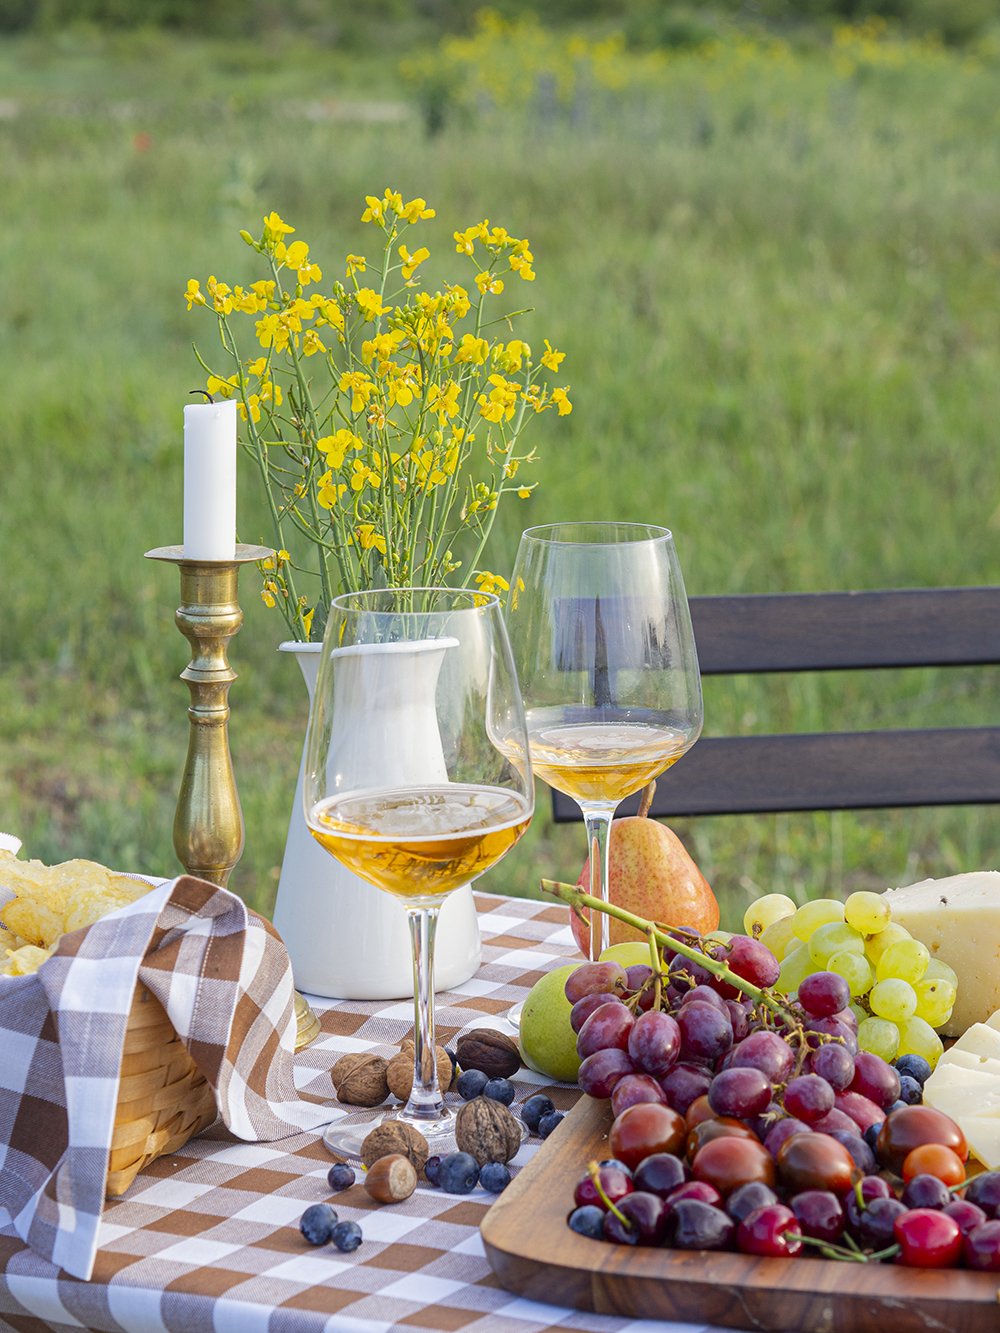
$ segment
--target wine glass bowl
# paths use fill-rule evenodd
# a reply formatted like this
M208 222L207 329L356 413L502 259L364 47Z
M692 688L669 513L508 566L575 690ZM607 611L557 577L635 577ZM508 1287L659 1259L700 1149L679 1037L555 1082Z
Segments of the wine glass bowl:
M438 910L448 894L472 881L502 857L526 830L533 812L533 791L523 708L499 601L490 594L448 589L393 589L347 594L332 601L309 730L303 800L307 824L319 844L358 875L400 900L406 909L413 941L415 978L414 1077L410 1099L398 1115L429 1137L448 1133L451 1118L437 1083L433 1023L433 943ZM356 1152L356 1132L341 1143L334 1124L323 1138L335 1150Z
M533 771L549 785L575 798L583 811L590 845L591 893L607 901L608 834L615 807L675 764L697 740L702 726L702 690L689 607L670 531L641 523L562 523L528 530L522 536L507 603L507 621L524 703ZM591 957L608 945L608 917L602 916L602 932L591 931Z

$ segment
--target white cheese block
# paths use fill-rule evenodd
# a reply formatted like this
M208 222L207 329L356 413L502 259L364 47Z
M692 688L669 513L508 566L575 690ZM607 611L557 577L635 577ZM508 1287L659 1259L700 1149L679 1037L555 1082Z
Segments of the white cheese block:
M945 1067L960 1067L970 1072L1000 1075L1000 1059L986 1059L963 1050L958 1050L953 1047L944 1053L940 1059L934 1073Z
M1000 1060L1000 1032L984 1023L976 1023L971 1025L954 1044L952 1050L964 1052L978 1059L981 1064L988 1059Z
M961 1124L970 1116L993 1117L1000 1116L1000 1084L989 1089L947 1085L924 1089L923 1101Z
M1000 872L973 872L935 880L928 880L907 887L887 890L884 896L892 911L892 918L928 947L932 957L952 967L958 976L958 994L952 1017L941 1030L944 1035L957 1036L976 1023L983 1023L1000 1008Z
M970 1116L963 1119L961 1125L971 1152L988 1170L993 1170L1000 1166L1000 1118Z

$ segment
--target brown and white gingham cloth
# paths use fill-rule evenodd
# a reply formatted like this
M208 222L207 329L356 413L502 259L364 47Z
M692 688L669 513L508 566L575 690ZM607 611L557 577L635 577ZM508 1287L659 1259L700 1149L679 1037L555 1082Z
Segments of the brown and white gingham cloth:
M216 1333L534 1333L697 1333L701 1325L627 1319L572 1310L515 1296L500 1287L485 1255L478 1227L494 1197L479 1189L461 1198L423 1184L402 1204L382 1207L369 1198L360 1182L333 1198L325 1181L332 1158L314 1131L269 1144L241 1143L218 1126L142 1171L125 1196L107 1204L92 1282L80 1282L33 1253L9 1226L0 1226L0 1332L7 1333ZM437 1040L449 1045L462 1030L503 1023L502 1014L549 970L579 959L564 906L476 893L484 961L471 981L436 997ZM323 1027L320 1037L296 1057L296 1084L304 1094L334 1098L329 1072L339 1055L360 1050L386 1055L413 1030L413 1001L332 1001L311 999ZM306 1245L297 1222L310 1203L332 1201L341 1218L361 1223L364 1242L351 1254ZM522 1069L515 1078L516 1108L531 1094L545 1090L563 1111L574 1105L580 1090ZM513 1160L515 1172L542 1146L532 1135Z
M329 1122L331 1111L299 1097L294 1080L295 1025L291 968L285 947L274 929L229 891L190 876L181 876L83 929L64 935L52 957L33 976L0 978L0 1206L7 1211L18 1235L38 1253L77 1278L90 1279L97 1251L127 1018L138 980L160 1001L189 1053L216 1090L222 1122L237 1139L268 1143Z

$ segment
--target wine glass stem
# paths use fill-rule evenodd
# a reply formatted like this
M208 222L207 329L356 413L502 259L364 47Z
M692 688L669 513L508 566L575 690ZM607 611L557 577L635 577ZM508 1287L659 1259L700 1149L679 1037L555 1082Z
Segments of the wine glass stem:
M609 899L609 834L615 806L584 809L584 815L588 839L591 895L607 903ZM610 918L607 914L591 912L590 960L595 961L610 944ZM595 915L599 917L599 925L594 919Z
M442 1118L443 1103L437 1073L434 1014L434 984L433 967L435 934L440 907L406 908L413 950L415 1015L414 1036L414 1075L411 1093L403 1113L407 1118L432 1120Z

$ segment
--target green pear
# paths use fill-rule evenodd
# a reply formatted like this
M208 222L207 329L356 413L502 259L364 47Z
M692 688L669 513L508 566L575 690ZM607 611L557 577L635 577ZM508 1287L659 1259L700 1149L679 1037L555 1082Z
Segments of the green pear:
M629 941L619 944L611 945L600 954L600 961L616 961L622 964L626 969L634 965L651 963L651 956L648 941Z
M519 1028L519 1047L522 1058L528 1067L551 1078L566 1082L575 1082L581 1061L576 1051L576 1036L570 1024L571 1003L565 996L565 982L569 974L582 964L572 963L550 971L534 985L524 1003Z

